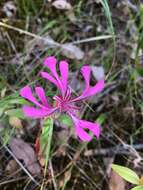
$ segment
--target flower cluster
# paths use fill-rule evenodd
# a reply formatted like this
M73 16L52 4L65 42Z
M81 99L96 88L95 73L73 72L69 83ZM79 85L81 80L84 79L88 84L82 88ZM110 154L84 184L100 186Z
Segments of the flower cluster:
M65 61L60 61L59 64L60 77L56 70L57 62L56 58L52 56L45 58L44 64L50 71L51 73L46 72L42 72L40 73L42 77L46 79L52 83L58 88L59 92L59 94L53 97L54 102L56 102L55 104L51 105L47 99L44 89L41 87L35 87L35 92L39 100L40 101L37 101L32 92L31 88L28 86L26 86L20 90L20 95L34 104L36 106L32 106L24 105L23 107L23 111L26 116L33 118L44 118L50 116L56 112L65 113L71 118L75 126L76 135L83 141L90 141L92 138L85 129L87 129L91 132L98 138L99 138L100 132L100 127L98 123L93 123L88 121L82 120L77 117L77 113L80 108L76 105L77 102L85 100L90 97L101 91L104 87L104 80L97 81L99 82L93 86L90 86L90 75L91 71L90 66L84 66L81 68L81 72L83 77L85 81L85 88L81 95L75 98L73 98L72 93L72 91L68 83L68 63Z

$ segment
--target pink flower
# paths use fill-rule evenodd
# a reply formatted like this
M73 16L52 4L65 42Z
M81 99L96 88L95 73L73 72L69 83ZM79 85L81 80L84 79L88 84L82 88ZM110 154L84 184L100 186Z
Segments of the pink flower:
M91 132L98 138L99 138L100 132L100 127L98 123L94 123L87 121L79 119L76 115L77 112L80 108L76 106L76 102L78 102L86 99L100 92L104 87L104 80L100 80L96 85L92 86L90 86L90 75L91 71L90 66L84 66L81 68L81 72L85 81L85 88L81 95L75 98L72 98L72 91L69 85L68 84L68 63L65 61L60 61L59 64L60 77L56 70L57 61L55 57L52 56L45 59L44 64L50 70L51 74L50 74L46 72L41 72L41 76L49 81L55 85L59 90L59 94L53 97L54 101L56 101L56 105L54 106L50 105L50 104L47 99L43 88L41 87L36 87L35 90L36 94L39 99L39 101L37 101L35 97L34 97L31 89L29 86L25 86L25 87L21 89L20 94L23 97L33 103L36 107L31 106L33 107L27 105L23 106L23 111L26 116L33 118L42 118L47 117L57 112L65 113L69 115L73 121L75 128L76 134L81 140L85 141L89 141L93 138L83 129L87 129Z

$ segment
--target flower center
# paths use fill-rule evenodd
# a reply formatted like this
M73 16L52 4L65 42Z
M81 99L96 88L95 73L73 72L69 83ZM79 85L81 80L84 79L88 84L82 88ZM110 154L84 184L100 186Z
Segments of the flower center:
M74 111L79 110L79 107L75 106L74 104L70 102L71 98L71 91L72 90L68 89L64 96L54 96L54 100L56 100L56 107L59 108L60 112L65 112L69 111L73 112Z
M67 111L70 109L70 104L68 99L63 99L63 97L57 96L56 96L54 98L56 101L56 108L57 106L60 110L60 112Z

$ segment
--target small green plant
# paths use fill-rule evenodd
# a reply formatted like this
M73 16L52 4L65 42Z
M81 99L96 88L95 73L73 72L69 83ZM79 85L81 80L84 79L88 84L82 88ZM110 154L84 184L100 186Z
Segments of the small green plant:
M140 177L132 170L126 167L120 166L121 165L112 164L112 169L119 175L124 179L129 182L137 186L135 186L135 187L130 190L143 190L143 176L141 177Z

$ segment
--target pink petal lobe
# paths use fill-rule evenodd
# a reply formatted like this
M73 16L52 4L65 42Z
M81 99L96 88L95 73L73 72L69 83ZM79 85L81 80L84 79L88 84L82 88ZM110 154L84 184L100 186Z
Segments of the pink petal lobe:
M65 61L61 61L59 64L60 71L61 75L61 81L63 86L64 92L65 93L67 89L68 81L68 63Z
M100 125L98 123L94 123L87 121L79 119L71 114L70 112L69 114L71 117L75 125L76 133L79 138L83 141L89 141L93 138L83 129L88 129L89 131L93 133L94 137L95 135L98 140L100 133Z
M56 79L59 83L59 79L60 80L56 70L56 66L57 62L56 58L53 56L49 56L51 57L47 57L44 62L44 65L48 67L53 75Z
M105 85L104 80L100 80L95 86L91 87L86 91L85 91L83 95L84 95L85 98L88 97L92 96L102 91Z
M36 93L40 100L42 104L49 108L50 108L50 106L48 102L43 88L41 87L36 87L35 89Z
M99 138L100 134L100 127L99 123L95 123L83 120L80 120L80 125L85 129L89 129L89 131L91 131L94 135L95 137L96 135L97 140Z
M102 91L105 86L105 81L104 80L100 80L94 87L91 87L90 92L90 94L91 96Z
M83 141L90 141L92 138L88 133L84 131L81 127L77 125L76 128L76 133L79 138Z
M56 73L56 67L57 61L55 57L54 56L51 56L47 57L44 61L44 65L48 67L53 74Z
M58 83L58 87L61 91L64 96L64 88L62 82L59 77L58 72L57 74L56 67L57 61L55 57L53 56L49 56L51 57L47 57L44 62L44 65L48 67L50 70L53 76L56 80L56 83ZM53 82L55 83L54 80Z
M84 66L81 68L81 72L85 81L85 89L88 89L90 85L90 76L91 70L89 66Z
M60 87L56 79L54 79L51 75L46 72L41 72L41 74L40 72L41 76L54 84L59 88L60 88Z
M26 86L20 90L20 95L26 99L30 101L36 105L42 107L43 107L35 98L33 95L31 88L28 86Z
M26 117L27 116L33 118L42 118L50 115L56 110L54 108L49 111L48 111L44 109L39 109L29 106L25 105L25 107L24 105L22 109Z
M83 100L96 94L102 91L105 86L105 84L104 80L100 80L95 86L92 86L87 89L84 90L82 94L78 97L72 100L73 102L81 100Z

